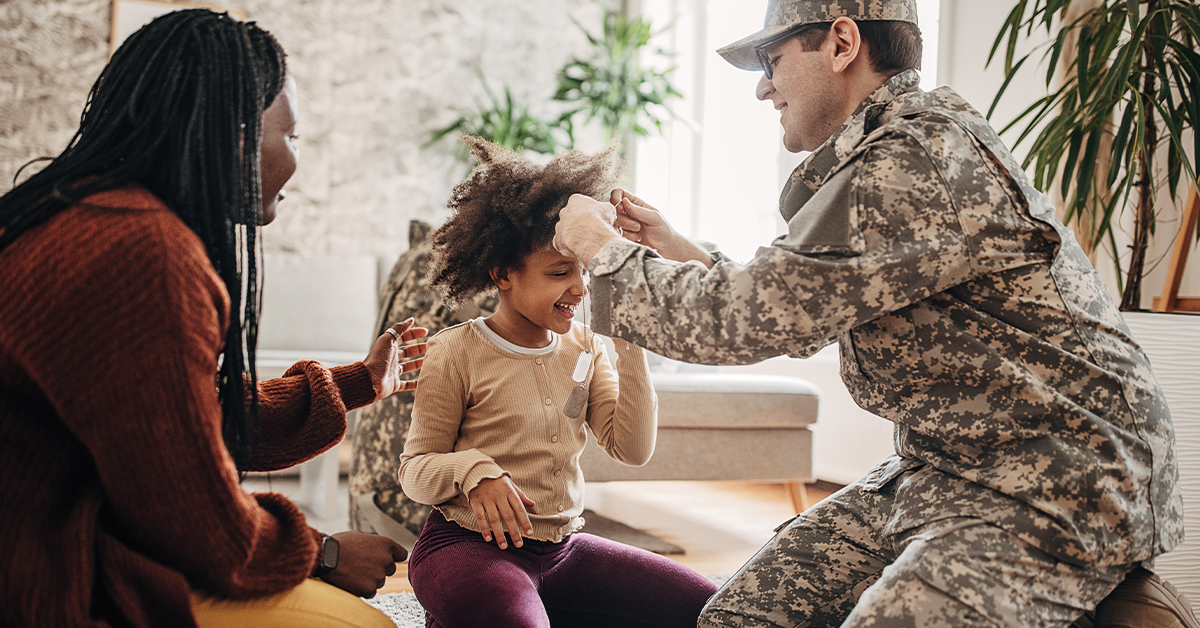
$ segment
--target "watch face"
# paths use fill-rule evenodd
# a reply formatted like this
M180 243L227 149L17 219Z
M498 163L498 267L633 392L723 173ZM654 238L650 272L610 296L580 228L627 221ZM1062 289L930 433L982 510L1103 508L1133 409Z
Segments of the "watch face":
M338 541L331 537L324 537L322 563L323 567L332 570L337 567L340 547Z

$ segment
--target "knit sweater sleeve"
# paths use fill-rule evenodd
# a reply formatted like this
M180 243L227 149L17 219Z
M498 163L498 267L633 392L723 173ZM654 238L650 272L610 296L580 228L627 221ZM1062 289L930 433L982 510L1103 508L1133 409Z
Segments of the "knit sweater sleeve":
M294 505L278 494L248 495L239 485L238 474L221 438L222 415L215 392L214 377L227 323L228 298L198 238L168 210L98 212L83 219L66 212L59 219L74 222L72 236L48 245L65 249L45 262L46 287L35 317L13 323L24 328L23 343L15 351L69 431L91 455L106 504L100 524L131 549L183 574L191 585L229 598L248 598L293 588L311 574L317 557L317 535Z
M268 471L286 468L313 458L342 440L346 429L346 411L370 404L374 400L375 392L368 371L362 362L327 369L317 361L301 361L291 367L282 377L259 382L259 417L263 436L253 450L249 471Z
M650 382L647 361L643 349L619 339L613 339L617 350L616 372L610 365L604 343L595 338L594 376L590 385L587 421L600 446L616 461L635 466L645 465L650 459L655 447L657 428L657 397Z
M467 387L456 364L455 357L464 344L456 332L460 328L451 328L433 337L429 342L415 398L409 433L402 456L398 475L405 494L418 503L439 505L461 494L466 495L484 479L501 477L508 474L491 458L477 449L454 451L460 426L467 408Z

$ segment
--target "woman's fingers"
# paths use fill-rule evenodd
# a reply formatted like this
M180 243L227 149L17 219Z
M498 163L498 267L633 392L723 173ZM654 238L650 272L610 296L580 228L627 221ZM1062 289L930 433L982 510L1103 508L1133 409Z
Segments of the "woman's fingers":
M397 330L401 335L400 341L405 342L426 336L428 332L427 328L419 327L412 327L415 321L411 318L406 321L392 326L392 328ZM399 328L403 325L403 329Z
M385 329L376 341L368 355L363 361L371 375L373 385L377 395L376 400L382 399L396 392L416 390L416 381L402 379L401 375L413 372L421 368L423 361L422 357L427 350L427 342L405 344L428 335L428 330L422 327L414 327L414 319L410 317Z

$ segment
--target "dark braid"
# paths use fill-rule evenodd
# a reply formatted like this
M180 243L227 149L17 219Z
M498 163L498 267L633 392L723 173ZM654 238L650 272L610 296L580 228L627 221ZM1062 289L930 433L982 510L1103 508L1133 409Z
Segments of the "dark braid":
M170 207L200 238L231 299L230 320L217 379L226 445L240 468L245 469L258 428L255 353L261 288L257 268L261 253L258 232L262 207L259 158L262 114L282 89L286 70L285 53L273 36L252 23L242 23L224 14L200 9L168 13L132 34L115 53L91 89L77 132L61 154L46 166L0 199L0 251L30 230L94 193L139 183Z

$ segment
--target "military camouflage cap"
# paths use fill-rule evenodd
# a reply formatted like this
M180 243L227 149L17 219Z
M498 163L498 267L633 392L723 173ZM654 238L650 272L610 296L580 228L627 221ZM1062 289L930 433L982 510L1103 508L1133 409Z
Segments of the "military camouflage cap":
M716 51L725 59L740 69L756 71L762 69L754 48L782 35L796 26L813 23L831 22L843 16L859 21L904 21L917 24L916 0L769 0L764 29Z

